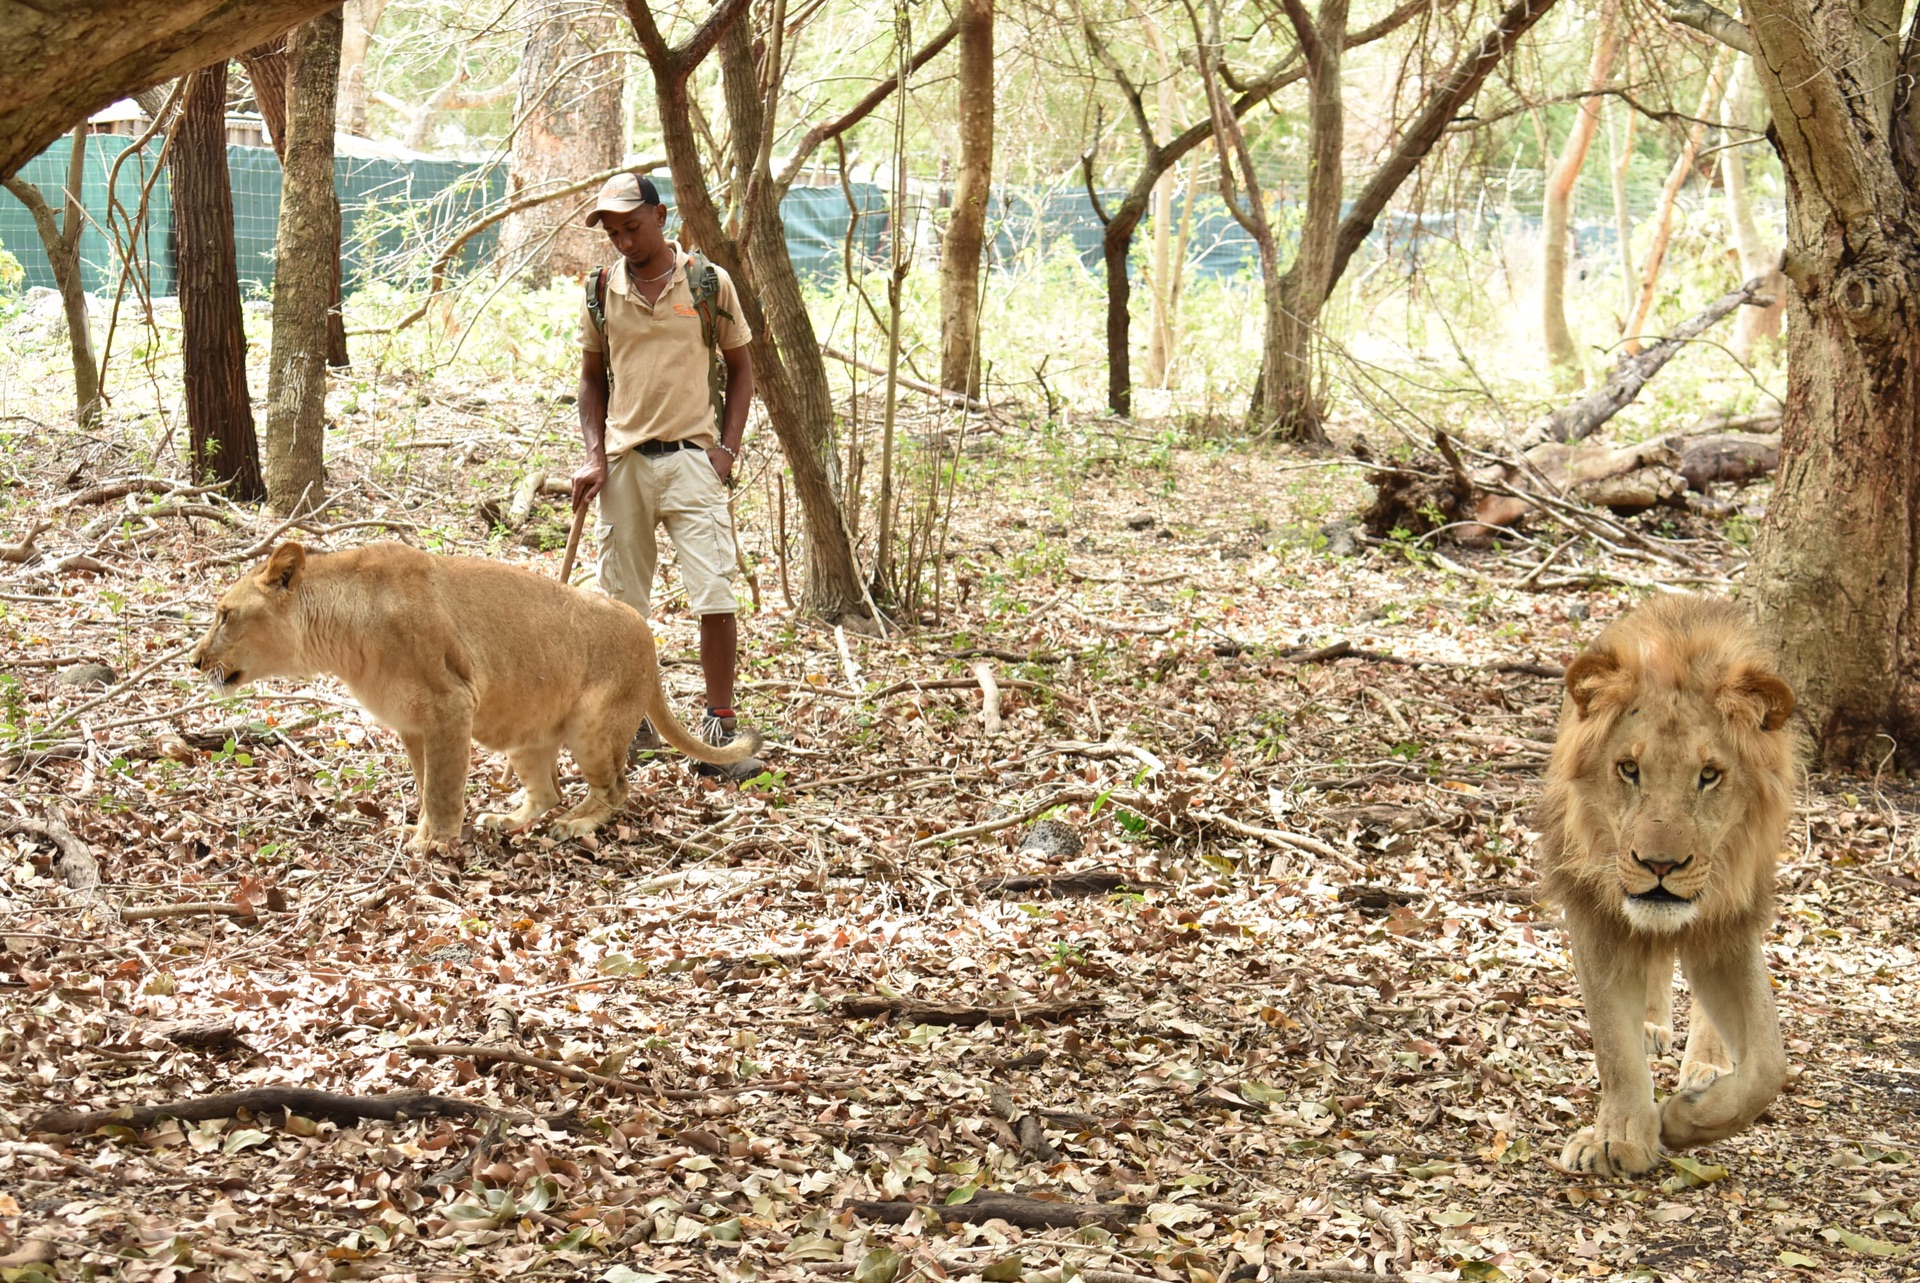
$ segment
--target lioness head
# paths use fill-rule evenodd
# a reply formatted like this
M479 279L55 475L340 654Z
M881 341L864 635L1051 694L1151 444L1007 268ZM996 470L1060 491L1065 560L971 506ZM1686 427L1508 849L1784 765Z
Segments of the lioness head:
M295 542L280 545L258 569L244 576L221 596L211 625L196 647L192 659L193 666L205 675L217 693L228 693L253 680L276 675L298 675L304 667L300 657L301 630L291 616L306 561L305 549Z
M1567 704L1549 773L1549 788L1564 790L1567 855L1560 873L1585 886L1596 906L1616 905L1630 927L1648 934L1673 934L1701 919L1741 913L1770 895L1772 873L1791 804L1793 745L1787 723L1794 704L1792 689L1774 671L1744 617L1731 605L1695 599L1654 602L1610 629L1567 668Z

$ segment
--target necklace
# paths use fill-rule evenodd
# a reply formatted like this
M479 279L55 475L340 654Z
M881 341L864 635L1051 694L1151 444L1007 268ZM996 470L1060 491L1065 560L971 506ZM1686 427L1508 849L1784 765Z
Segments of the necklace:
M663 272L654 276L634 278L637 283L649 283L663 279L671 275L678 265L670 260L669 267Z

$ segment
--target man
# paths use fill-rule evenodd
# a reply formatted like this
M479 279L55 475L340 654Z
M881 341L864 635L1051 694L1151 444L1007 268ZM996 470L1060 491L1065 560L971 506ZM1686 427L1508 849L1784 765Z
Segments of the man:
M703 737L718 746L734 738L733 688L737 658L736 600L730 587L736 560L727 496L752 394L750 339L733 281L715 265L717 288L703 310L688 278L689 258L665 234L668 212L650 179L624 172L605 183L585 222L604 229L619 261L590 281L578 325L582 360L577 407L588 460L572 477L572 502L576 512L598 497L599 580L603 591L647 615L657 558L656 529L663 524L674 546L691 609L700 620L700 656L707 694ZM709 380L712 358L705 332L709 323L725 367L723 408L718 429ZM698 773L748 779L765 769L750 757L728 769L696 763ZM653 727L643 723L634 749L658 747Z

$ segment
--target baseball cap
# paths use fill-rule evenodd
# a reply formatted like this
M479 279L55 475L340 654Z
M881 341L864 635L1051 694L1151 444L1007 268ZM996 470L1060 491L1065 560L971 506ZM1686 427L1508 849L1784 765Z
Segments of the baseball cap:
M648 178L631 171L613 175L600 189L595 204L585 217L585 224L590 227L598 225L603 215L609 213L626 213L646 205L658 205L662 203L657 186Z

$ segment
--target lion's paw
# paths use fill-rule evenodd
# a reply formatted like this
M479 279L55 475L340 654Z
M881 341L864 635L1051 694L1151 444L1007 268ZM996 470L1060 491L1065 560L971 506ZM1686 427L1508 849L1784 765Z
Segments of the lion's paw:
M420 854L433 854L446 851L450 845L447 840L428 831L422 823L405 823L400 826L400 832L404 845L404 849L411 853Z
M1657 1141L1635 1138L1622 1132L1603 1139L1598 1127L1588 1127L1576 1133L1563 1148L1560 1164L1570 1170L1605 1176L1637 1176L1653 1169L1661 1163L1661 1152Z
M475 824L477 830L489 832L516 832L524 830L531 823L530 819L524 819L516 813L504 813L482 812L476 817Z
M1653 1057L1661 1057L1669 1054L1674 1045L1672 1027L1667 1024L1658 1024L1649 1021L1644 1024L1644 1049L1646 1054Z
M1691 1061L1682 1064L1677 1080L1677 1090L1683 1092L1705 1088L1724 1074L1731 1072L1731 1067L1717 1065L1703 1061Z
M587 819L563 819L556 822L552 827L554 834L561 839L571 839L590 835L601 826L602 821Z

